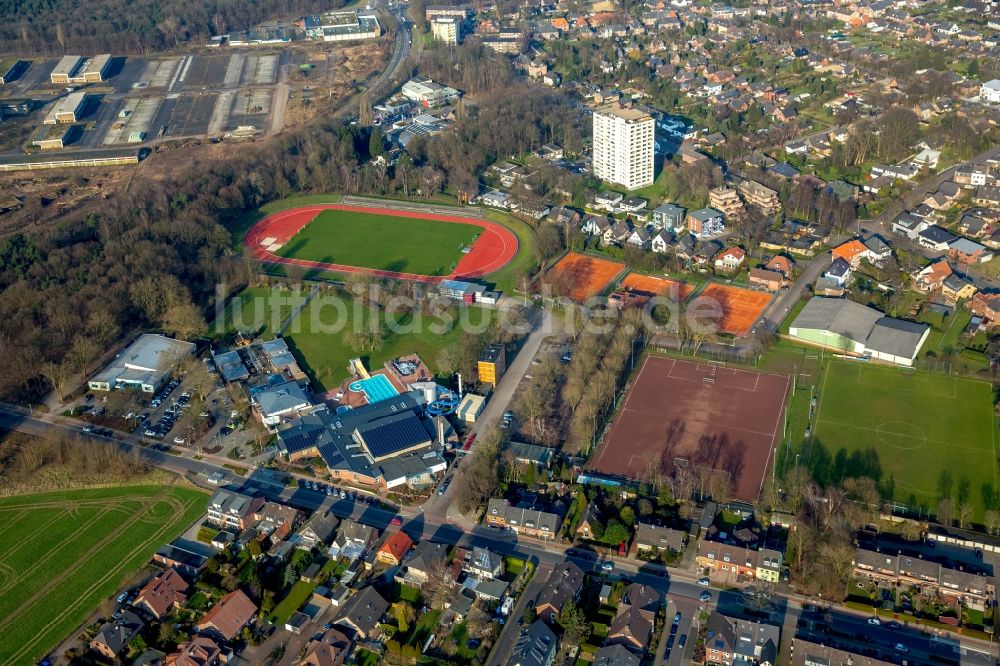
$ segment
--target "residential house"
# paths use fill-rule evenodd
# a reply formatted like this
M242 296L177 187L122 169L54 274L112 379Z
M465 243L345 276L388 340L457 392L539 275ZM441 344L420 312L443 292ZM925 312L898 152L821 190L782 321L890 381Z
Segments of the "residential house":
M387 611L390 605L373 587L368 586L361 590L347 601L336 618L334 623L352 630L354 640L374 640L381 634L380 621Z
M850 280L852 274L850 264L842 258L837 257L831 264L824 273L823 277L835 283L841 288L845 287Z
M504 444L504 451L512 455L515 462L526 465L533 465L538 469L547 469L551 463L554 451L553 447L549 447L515 441L509 441Z
M558 639L549 627L541 620L537 620L522 631L514 645L512 653L506 662L507 666L551 666L555 658L558 646Z
M480 196L480 201L483 205L508 210L512 208L512 198L508 193L493 189Z
M953 176L953 182L967 189L975 188L986 185L992 185L996 183L996 178L993 174L991 168L987 165L968 163L957 168Z
M702 540L698 546L698 554L696 560L699 567L706 569L711 573L720 573L727 576L734 575L738 578L755 579L757 567L757 552L748 548L714 541Z
M857 652L851 652L845 649L824 645L798 636L793 639L791 666L895 666L895 662L861 654Z
M892 251L891 247L883 238L876 234L873 234L862 242L869 253L862 258L877 266L881 266L883 262L892 257Z
M779 291L784 284L784 275L779 271L756 267L750 270L749 275L748 282L750 286L772 292Z
M210 637L222 642L230 642L238 636L243 627L249 624L257 612L258 608L245 593L238 589L221 598L195 625L199 633Z
M989 262L993 257L993 252L984 246L969 239L963 238L957 238L948 247L948 257L953 260L966 265Z
M915 240L919 234L929 226L928 222L908 212L904 212L895 219L892 224L892 231L897 234L905 236L911 240Z
M936 562L900 553L896 554L859 548L854 552L854 576L892 586L915 587L925 593L938 594L948 603L960 603L981 611L995 591L995 581L993 577L965 570L948 568Z
M640 666L640 657L634 654L620 644L616 644L600 648L595 652L593 657L592 666Z
M652 211L652 224L654 228L658 230L663 229L679 229L683 227L686 211L683 207L668 203L664 203Z
M172 542L162 546L153 554L153 561L165 567L173 567L182 573L192 578L196 577L205 567L209 558L203 554L189 550L190 546L184 543L183 539L177 539Z
M581 227L581 231L591 237L597 236L603 239L604 235L611 226L611 222L608 218L603 216L587 215L584 219Z
M161 619L173 609L181 607L187 600L187 593L190 586L173 567L169 567L155 574L141 589L131 605L149 612L154 618Z
M118 617L103 624L89 644L90 648L110 660L116 660L117 657L139 633L145 625L142 619L136 613L126 609L121 611Z
M360 559L367 550L373 547L378 539L379 534L377 529L346 518L341 524L338 532L329 550L330 557L344 557L350 560Z
M408 552L413 546L413 542L411 538L402 531L397 531L389 536L381 546L376 550L376 560L381 563L392 566L399 566Z
M164 666L215 666L220 663L228 662L231 655L223 650L214 640L206 636L194 635L189 641L179 644L176 651L166 656Z
M562 518L558 514L531 509L511 506L506 499L490 499L487 506L486 521L488 526L508 529L518 534L548 540L554 539L558 533Z
M627 587L621 601L618 606L616 616L609 625L606 645L619 644L642 655L650 646L656 615L661 603L660 594L650 587L636 582Z
M776 255L769 260L765 266L765 268L779 272L787 279L791 277L794 267L794 261L787 257L780 255Z
M649 249L651 241L650 235L645 228L640 227L636 227L626 239L624 244L644 249Z
M994 327L1000 324L1000 294L992 293L980 292L975 294L972 300L969 304L969 309L974 315L982 317L988 327Z
M504 569L504 560L500 555L486 548L475 546L467 556L463 564L463 569L466 573L479 579L490 580L498 579L503 575Z
M265 501L262 507L255 512L253 517L256 521L255 528L261 533L268 536L272 543L282 540L289 536L300 516L299 511L292 507L276 502Z
M580 223L581 219L580 213L573 209L562 207L554 207L549 214L549 219L556 224L574 226Z
M298 532L298 548L308 550L324 546L330 542L336 531L339 521L330 510L317 511L309 518Z
M941 260L932 263L917 271L913 278L913 287L918 291L926 293L936 290L942 287L946 279L953 274L950 264L945 260Z
M832 256L834 260L839 258L844 260L853 269L857 269L860 265L862 259L871 260L871 252L864 243L857 239L853 239L842 244L831 251Z
M345 634L334 626L324 631L321 635L310 640L305 647L305 652L300 660L296 662L296 666L343 666L352 648L352 642Z
M983 217L972 213L966 212L959 221L958 228L959 232L973 238L982 238L991 235L995 230L995 226L988 220Z
M252 497L238 492L220 489L213 494L208 503L206 522L219 528L238 533L248 529L255 521L255 514L263 507L265 500L261 497Z
M609 212L614 212L624 200L624 195L617 192L609 191L603 191L594 195L594 207L601 210L605 210Z
M917 242L923 247L932 250L943 252L947 251L951 245L958 237L944 228L934 225L926 228L917 235Z
M637 213L645 209L649 201L640 197L632 196L623 199L619 204L618 208L621 212L632 213Z
M662 254L666 253L673 246L674 240L671 232L665 229L662 229L653 236L650 241L650 249L654 252Z
M715 268L724 271L734 271L739 269L745 261L746 257L746 253L742 248L736 247L731 247L724 250L715 257L714 262Z
M595 538L594 533L594 526L603 524L603 520L595 503L589 502L575 531L576 538L591 540Z
M602 244L607 245L621 245L627 240L632 233L633 229L629 221L614 221L609 228L604 233L602 237Z
M759 580L775 583L779 582L784 559L783 554L777 550L766 548L761 548L757 554L757 560L756 579Z
M724 666L772 666L776 665L780 638L780 627L726 616L715 610L708 618L705 641L705 661Z
M870 171L872 179L881 176L885 176L893 180L909 181L919 173L920 169L910 164L893 166L889 165L874 165Z
M269 385L264 389L251 395L254 412L264 425L274 428L282 422L303 416L313 409L313 403L302 387L296 381L289 381L274 385Z
M447 554L447 546L443 544L438 544L427 541L421 541L412 551L409 556L404 560L400 569L396 576L396 581L419 587L426 583L430 578L435 568L443 568Z
M557 620L560 611L567 602L576 602L583 588L585 574L577 565L567 560L557 565L550 574L536 601L536 614L539 619L554 624Z
M679 530L643 523L639 523L636 528L636 534L633 542L637 551L644 553L665 553L671 551L679 553L683 551L687 536L686 532Z
M718 240L713 240L699 243L695 248L692 258L693 262L698 265L705 265L712 261L717 254L722 251L723 247L722 242Z
M962 300L967 300L975 295L977 291L977 286L954 273L946 277L941 287L941 292L944 297L950 301L955 302Z
M723 214L719 211L712 208L704 208L689 212L686 222L688 228L691 233L698 237L705 238L723 233L725 229L723 218Z
M983 185L978 187L973 200L976 205L980 206L996 208L1000 207L1000 187Z

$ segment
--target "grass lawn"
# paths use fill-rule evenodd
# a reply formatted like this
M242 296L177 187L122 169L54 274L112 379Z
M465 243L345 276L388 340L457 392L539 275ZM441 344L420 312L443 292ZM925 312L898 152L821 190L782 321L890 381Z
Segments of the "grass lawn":
M470 246L482 231L480 227L468 224L350 211L327 210L320 213L276 253L280 256L328 263L343 264L368 268L437 276L450 274L462 256L462 246Z
M4 525L5 540L0 545L0 637L0 664L30 664L35 663L87 617L102 599L115 594L125 577L148 561L157 547L176 536L204 513L205 494L187 487L137 486L132 487L69 491L0 498L0 524Z
M431 611L419 615L417 622L412 631L406 643L414 646L422 647L427 638L433 634L438 629L442 612L441 610L429 610Z
M363 648L359 648L355 654L355 662L360 666L376 666L379 664L380 658L379 654Z
M502 224L512 231L518 238L519 246L518 253L507 265L488 275L485 279L495 284L495 289L506 292L512 292L518 290L518 279L523 275L533 272L537 265L535 231L526 223L501 212L488 209L485 214L486 219Z
M417 353L433 372L437 373L437 357L443 348L457 344L461 339L461 328L458 321L443 333L434 332L432 324L441 322L431 316L415 321L409 316L398 321L397 332L388 329L383 343L376 351L358 352L347 344L344 335L360 325L368 325L372 311L351 301L335 296L325 294L313 301L292 322L283 336L316 387L322 390L333 389L349 376L347 365L349 359L360 356L370 370L380 368L387 361L405 354ZM468 307L461 310L471 323L479 325L492 311L473 307Z
M946 375L852 362L827 360L820 380L814 442L807 445L806 456L815 455L809 448L819 443L834 460L839 454L868 456L866 467L874 469L883 487L891 490L893 499L914 506L923 506L933 512L940 497L949 493L956 504L967 499L975 508L974 516L982 516L984 497L997 488L996 427L993 414L992 386L987 382Z
M294 308L308 297L309 290L293 291L282 286L269 287L249 287L228 300L217 315L211 327L211 335L217 339L232 336L241 331L259 332L261 339L270 339L274 337L274 333L289 316Z

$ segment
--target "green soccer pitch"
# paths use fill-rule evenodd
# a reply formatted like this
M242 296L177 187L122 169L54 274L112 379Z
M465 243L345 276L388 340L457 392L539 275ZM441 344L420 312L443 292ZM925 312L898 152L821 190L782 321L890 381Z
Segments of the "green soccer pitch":
M980 520L989 498L998 490L997 465L997 431L993 413L992 386L985 381L900 368L832 360L827 362L819 384L814 441L806 446L821 446L831 458L830 465L857 453L876 452L881 470L881 487L892 489L893 499L915 509L922 505L933 514L941 497L950 495L955 507L967 500L974 508L974 520Z
M461 250L463 246L470 246L483 229L475 225L416 218L351 211L327 210L321 212L276 253L281 257L430 276L449 275L463 256Z

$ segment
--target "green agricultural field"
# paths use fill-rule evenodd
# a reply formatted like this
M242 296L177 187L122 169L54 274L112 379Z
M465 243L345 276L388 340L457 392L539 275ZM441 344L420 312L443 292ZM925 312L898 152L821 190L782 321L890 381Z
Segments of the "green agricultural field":
M0 525L4 525L4 538L0 546L0 646L0 664L35 664L82 622L102 599L114 595L125 578L146 563L161 544L174 538L204 512L206 495L190 488L158 486L138 486L132 487L69 491L0 498Z
M813 468L836 477L861 473L879 477L880 484L896 501L934 513L940 499L950 497L956 507L965 500L973 505L975 519L979 518L999 487L997 473L997 433L994 419L992 386L988 382L948 375L921 372L899 368L829 360L819 381L814 437L803 450Z
M320 213L276 253L282 257L423 275L441 276L450 274L463 256L462 246L471 246L483 229L475 225L351 211L327 210Z
M457 318L451 327L436 328L442 320L427 314L415 321L410 314L393 320L397 325L395 332L387 325L384 310L380 317L384 340L374 351L357 351L350 343L351 332L364 329L371 325L372 311L358 302L325 293L315 299L294 318L282 336L294 353L316 388L323 391L334 389L349 376L347 365L349 358L361 357L369 369L380 368L386 361L410 353L417 353L433 373L439 373L438 357L442 349L459 344L462 336L462 328ZM473 307L461 307L454 310L476 328L496 311Z

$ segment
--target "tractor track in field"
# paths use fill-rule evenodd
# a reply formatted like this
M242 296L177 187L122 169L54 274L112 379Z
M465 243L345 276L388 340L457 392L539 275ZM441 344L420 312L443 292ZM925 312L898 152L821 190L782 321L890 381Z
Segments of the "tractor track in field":
M45 626L37 630L34 639L28 642L12 655L10 659L15 660L25 654L28 649L34 647L50 628L76 609L83 601L87 600L90 594L113 576L120 575L126 563L138 553L149 548L152 544L159 541L165 533L173 529L173 523L194 500L186 502L178 498L163 499L162 494L146 502L146 506L160 502L165 502L175 509L170 521L164 521L162 526L134 548L125 556L121 559L119 565L114 567L80 594L76 601L70 604L58 614L52 618ZM118 535L119 529L104 539L94 548L103 548L106 543ZM142 518L138 515L122 527L125 528ZM50 589L56 584L52 583L46 587Z
M147 499L141 503L133 513L133 517L123 523L90 547L78 557L76 563L66 569L56 578L52 579L14 609L4 618L0 620L0 632L25 611L35 605L64 580L67 576L71 575L85 563L91 555L100 551L141 518L141 512L156 502L166 501L182 511L181 501L173 498L164 501L161 495ZM111 511L121 509L120 504L116 503L97 514L73 533L66 541L71 542L92 524ZM32 573L54 556L59 553L61 549L56 549L48 556L38 561L27 573ZM0 595L8 589L9 585L0 590ZM107 579L107 573L98 583ZM175 510L174 517L179 513ZM117 566L112 572L117 571ZM94 586L87 590L88 593ZM86 595L81 595L81 600ZM71 604L71 608L77 604Z

